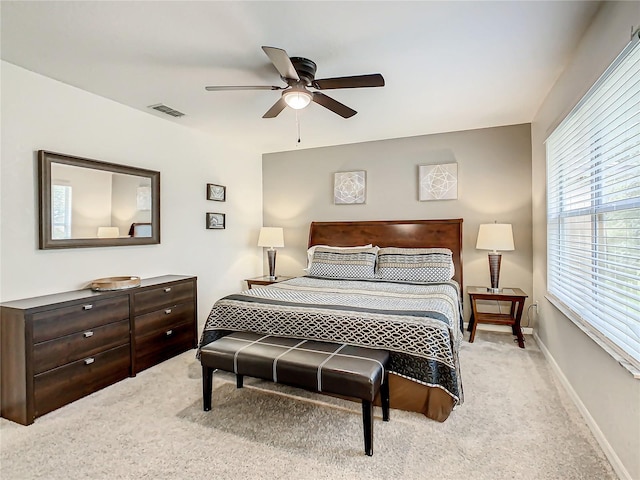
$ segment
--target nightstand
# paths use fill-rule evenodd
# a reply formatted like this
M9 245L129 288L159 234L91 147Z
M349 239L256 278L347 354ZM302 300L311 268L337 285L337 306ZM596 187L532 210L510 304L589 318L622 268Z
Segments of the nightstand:
M274 279L267 275L268 276L263 276L245 280L247 283L249 289L251 289L253 285L259 286L263 286L270 285L276 283L294 278L290 276L276 276Z
M481 323L485 323L507 325L511 325L513 334L517 337L518 344L520 348L524 348L524 339L521 329L521 319L525 300L528 296L525 292L518 288L502 288L499 292L495 293L490 292L486 287L479 287L473 286L467 288L468 293L471 301L472 311L468 329L471 332L469 342L474 342L477 324ZM511 304L509 313L491 313L478 311L477 304L477 300L486 300L498 302L507 302Z

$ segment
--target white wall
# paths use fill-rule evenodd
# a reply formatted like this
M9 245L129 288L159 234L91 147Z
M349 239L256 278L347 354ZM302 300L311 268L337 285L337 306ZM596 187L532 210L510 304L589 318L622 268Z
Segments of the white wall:
M262 251L255 246L259 228L262 223L261 154L244 149L244 138L218 140L210 136L33 73L2 61L1 68L1 114L2 136L0 175L1 187L0 300L4 301L82 288L95 278L119 275L135 275L146 277L168 274L198 275L199 320L202 325L214 301L225 294L237 291L243 287L242 279L262 273ZM38 217L36 152L40 149L161 171L161 245L44 250L38 250ZM223 203L206 201L205 186L207 182L227 185L227 201ZM205 230L205 215L207 211L227 213L227 230Z
M546 291L546 234L545 139L603 72L629 41L632 28L640 28L640 2L631 2L604 2L590 27L581 41L570 63L551 90L532 123L532 186L533 208L533 269L534 295L540 301L538 333L540 339L583 412L621 478L640 479L640 380L636 379L544 298Z
M277 270L282 275L300 275L305 264L309 225L311 221L335 221L463 218L463 247L464 285L490 285L487 252L475 249L479 224L497 221L512 224L516 251L503 253L500 286L520 287L532 297L531 191L531 151L530 124L517 125L412 137L279 153L265 154L263 158L264 221L266 226L284 226L285 247L278 251ZM418 165L452 162L458 163L458 200L418 201ZM367 196L365 205L333 205L333 175L336 171L366 170ZM464 302L468 319L468 302Z

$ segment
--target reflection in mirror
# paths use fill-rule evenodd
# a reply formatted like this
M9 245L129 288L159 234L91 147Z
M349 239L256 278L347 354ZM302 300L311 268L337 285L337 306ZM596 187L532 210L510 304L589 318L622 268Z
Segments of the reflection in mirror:
M159 172L40 151L39 155L41 215L40 248L65 248L83 246L105 246L159 243Z
M52 163L51 168L52 202L52 239L89 238L116 238L128 236L132 223L151 223L151 182L150 178L69 165ZM151 236L150 229L145 232L147 236Z

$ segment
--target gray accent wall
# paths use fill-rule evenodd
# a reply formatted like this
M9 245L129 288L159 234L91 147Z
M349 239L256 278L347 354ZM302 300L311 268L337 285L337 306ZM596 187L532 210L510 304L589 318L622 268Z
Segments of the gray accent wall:
M532 295L531 168L531 141L529 124L508 126L395 139L268 154L263 155L263 225L284 227L285 247L277 250L277 274L297 276L304 274L309 225L313 221L336 221L463 218L463 257L465 285L490 285L487 251L475 250L478 228L481 223L512 223L516 251L503 253L500 285L518 287ZM453 163L458 163L458 198L454 200L418 201L418 165ZM366 170L366 203L359 205L335 205L333 191L334 172Z

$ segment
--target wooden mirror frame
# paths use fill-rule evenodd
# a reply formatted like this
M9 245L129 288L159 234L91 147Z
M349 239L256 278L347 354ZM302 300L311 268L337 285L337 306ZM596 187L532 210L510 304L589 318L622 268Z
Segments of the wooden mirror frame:
M105 162L40 150L38 154L39 234L39 249L50 249L92 247L123 246L156 244L160 244L160 172L156 171ZM151 215L152 232L150 237L89 238L63 239L52 239L51 196L52 192L51 179L51 163L56 163L148 178L150 179L152 196Z

